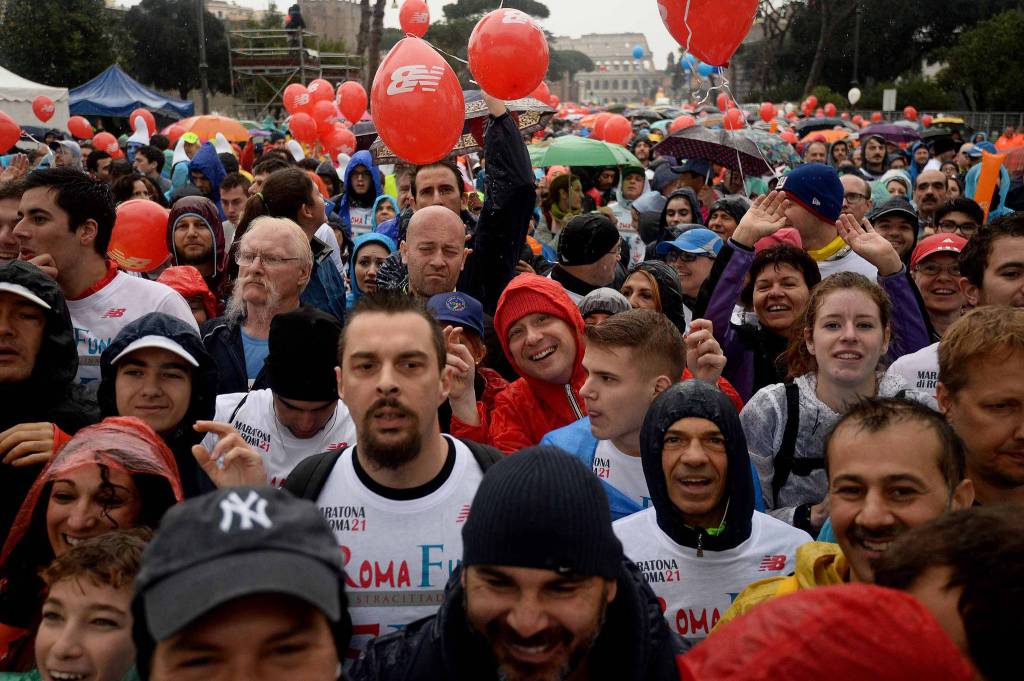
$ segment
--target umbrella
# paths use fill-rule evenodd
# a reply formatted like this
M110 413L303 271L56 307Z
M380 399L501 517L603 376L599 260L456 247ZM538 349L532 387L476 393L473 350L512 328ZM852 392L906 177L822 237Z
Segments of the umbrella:
M641 165L638 159L622 146L598 140L571 135L557 138L549 143L534 144L528 147L532 166L541 168L558 165L591 167L606 166Z
M249 140L249 131L236 119L214 115L202 115L183 119L173 124L183 127L186 132L190 131L196 133L202 140L212 140L218 132L223 133L226 139L232 142L245 142Z
M796 133L802 137L810 132L818 130L830 130L839 127L847 129L851 129L849 124L840 118L836 117L813 117L811 118L806 118L797 122L794 127Z
M482 150L484 126L490 113L479 90L463 90L465 105L465 122L462 135L449 156L460 156ZM545 128L548 122L555 115L555 109L530 96L505 103L508 110L516 121L521 134L528 135ZM357 139L357 149L369 148L374 153L376 162L380 164L394 163L400 160L376 135L376 129L371 121L361 121L351 128ZM373 135L364 147L364 137Z
M628 109L623 114L626 118L633 119L642 119L653 122L661 120L665 118L662 112L657 111L650 109Z
M941 137L951 137L953 132L949 129L944 127L934 127L934 126L925 130L921 134L921 138L924 140L929 140Z
M920 134L915 130L900 125L885 123L879 123L863 128L860 132L860 139L866 139L870 136L876 135L882 137L888 142L895 144L917 141L921 139Z
M749 139L754 142L765 159L773 168L783 165L793 167L800 164L802 160L791 145L776 135L754 128L746 128L735 131L736 136Z
M841 139L845 139L850 136L850 131L845 129L837 130L822 130L810 132L799 141L805 143L813 139L822 140L830 144Z
M724 129L710 130L701 126L693 126L674 133L653 148L654 154L682 159L704 159L740 172L744 174L756 176L772 174L774 170L762 156L756 143L750 139Z

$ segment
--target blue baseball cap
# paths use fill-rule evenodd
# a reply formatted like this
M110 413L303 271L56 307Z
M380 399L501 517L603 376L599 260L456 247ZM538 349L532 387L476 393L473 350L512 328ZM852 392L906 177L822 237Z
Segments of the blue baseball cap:
M656 252L659 256L664 256L673 250L712 257L716 257L723 246L723 240L714 232L705 228L696 228L683 232L675 240L662 242L657 245Z
M474 297L458 292L435 294L428 299L426 307L437 320L443 322L473 330L482 338L484 333L482 304Z
M972 149L967 151L966 155L971 158L982 158L984 150L992 155L998 153L998 149L991 142L983 141L975 144Z

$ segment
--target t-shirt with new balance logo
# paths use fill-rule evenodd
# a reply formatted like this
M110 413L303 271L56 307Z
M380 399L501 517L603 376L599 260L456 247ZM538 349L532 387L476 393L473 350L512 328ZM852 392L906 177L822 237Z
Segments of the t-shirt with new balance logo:
M133 276L117 271L110 280L99 288L78 299L66 299L74 330L79 358L79 363L76 381L82 384L97 383L100 378L100 356L124 326L151 312L161 312L185 321L199 333L198 325L188 304L180 294L164 284Z
M721 551L704 550L700 557L696 548L676 544L657 524L656 509L649 508L613 522L613 530L623 544L625 555L636 564L658 598L669 627L683 637L695 643L706 637L740 592L751 583L768 577L788 575L794 571L796 547L812 540L807 533L772 517L757 511L753 512L751 533L745 541L732 549Z
M470 505L483 476L480 466L467 445L446 435L448 455L442 470L432 481L421 487L407 490L385 488L373 481L358 462L354 447L346 449L335 464L317 500L317 504L337 538L345 567L346 593L353 626L353 635L348 654L350 664L370 639L399 630L415 620L435 614L444 598L444 586L462 558L462 528L469 515Z

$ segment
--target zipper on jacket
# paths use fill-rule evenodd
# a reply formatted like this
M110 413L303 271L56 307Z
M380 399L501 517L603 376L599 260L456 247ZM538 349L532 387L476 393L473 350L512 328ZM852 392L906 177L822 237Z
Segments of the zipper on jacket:
M571 385L567 384L563 386L568 400L577 420L581 419L584 415L581 410L576 401L573 394Z
M704 533L702 531L698 531L697 542L697 548L696 557L701 558L704 556L703 543L703 537Z

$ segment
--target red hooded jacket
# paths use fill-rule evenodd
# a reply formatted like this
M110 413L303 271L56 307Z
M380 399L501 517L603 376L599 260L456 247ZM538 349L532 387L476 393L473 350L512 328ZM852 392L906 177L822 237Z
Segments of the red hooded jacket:
M574 332L576 340L576 357L570 384L558 385L525 376L513 382L495 398L493 408L489 409L478 401L479 426L470 426L453 416L450 428L454 436L494 446L505 452L511 452L539 443L546 433L582 418L586 413L586 407L578 392L587 378L582 363L585 348L583 342L584 322L578 310L559 283L539 275L521 274L511 281L499 299L494 319L494 328L509 361L522 374L508 346L508 332L511 326L528 314L544 312L562 319Z

